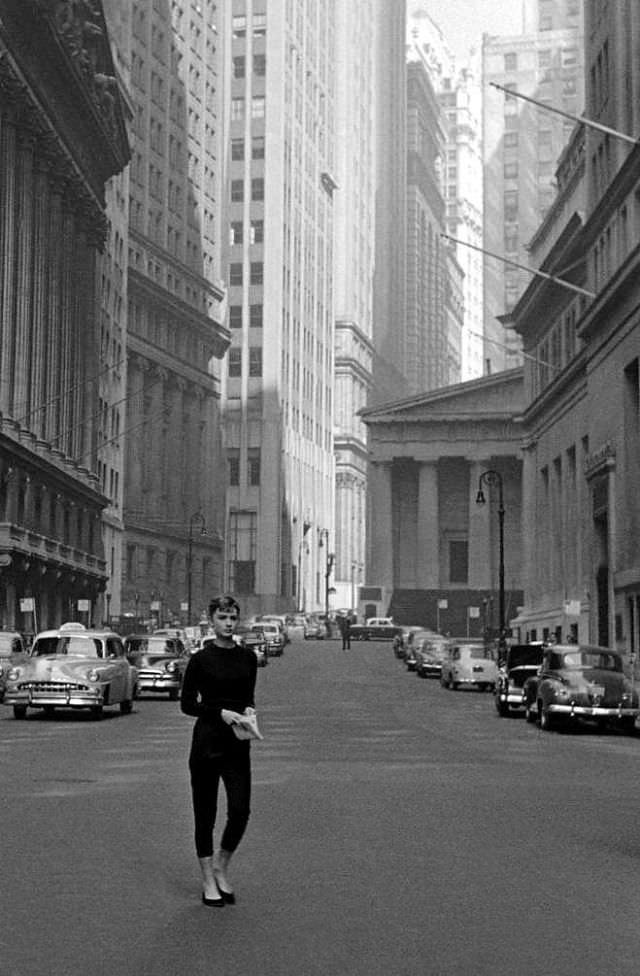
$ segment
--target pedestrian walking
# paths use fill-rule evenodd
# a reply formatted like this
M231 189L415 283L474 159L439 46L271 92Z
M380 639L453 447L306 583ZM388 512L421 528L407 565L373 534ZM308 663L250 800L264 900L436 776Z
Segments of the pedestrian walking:
M254 696L258 661L252 649L238 645L233 637L241 610L233 596L221 596L211 602L209 612L215 637L204 642L203 648L191 656L185 672L181 695L181 709L186 714L195 718L189 761L195 828L195 845L203 882L202 902L207 906L218 907L235 903L235 894L227 876L229 862L245 831L250 813L251 783L250 738L262 738L257 730ZM224 785L227 802L227 818L218 849L214 851L213 838L220 780Z
M341 617L341 624L342 646L343 650L351 648L351 620L349 616Z

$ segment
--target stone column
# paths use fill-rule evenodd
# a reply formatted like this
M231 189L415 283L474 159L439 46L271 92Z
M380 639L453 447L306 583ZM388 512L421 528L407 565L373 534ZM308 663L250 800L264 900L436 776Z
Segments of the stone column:
M0 172L3 176L0 180L0 255L0 412L9 415L13 415L13 402L15 350L14 312L15 290L16 244L16 163L17 159L16 140L16 128L12 121L3 116L0 134Z
M417 555L416 563L417 573L415 589L437 589L440 583L439 512L438 479L438 462L420 462L419 471L418 500Z
M469 522L468 545L469 587L473 589L490 589L492 585L492 551L490 527L490 504L488 488L484 488L486 501L483 506L476 503L480 475L491 467L490 461L481 462L473 460L469 462Z
M126 415L126 426L132 433L126 440L126 453L123 460L125 476L125 484L123 494L128 500L128 506L135 510L140 508L142 503L144 454L141 448L145 438L144 421L144 362L139 356L129 358L127 369L127 391L128 395Z
M49 181L48 174L50 162L46 155L38 154L35 161L34 243L32 288L33 294L33 310L31 346L32 350L32 368L29 409L32 429L39 437L43 436L45 424L44 390L45 378L45 357L47 353L46 326L49 309L47 298L49 253L52 246L48 234L49 204Z
M373 462L370 471L369 494L369 524L371 544L369 565L367 569L367 581L374 585L380 585L392 591L393 585L393 554L391 462Z
M14 319L15 339L15 358L13 370L13 396L14 414L25 428L28 424L30 372L31 366L29 351L31 327L32 289L32 263L34 250L33 231L33 163L34 135L26 128L18 133L17 225L16 230L16 303Z
M51 442L55 442L59 448L63 449L58 439L62 432L60 428L60 338L61 330L60 311L61 248L53 246L53 242L59 242L62 237L62 184L57 180L52 183L50 199L48 236L52 244L47 294L47 350L44 400L46 404L45 438Z

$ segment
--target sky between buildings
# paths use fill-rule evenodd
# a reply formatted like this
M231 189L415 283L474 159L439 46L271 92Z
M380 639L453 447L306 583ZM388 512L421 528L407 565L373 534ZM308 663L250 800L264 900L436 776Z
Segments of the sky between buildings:
M451 50L460 61L464 62L470 47L475 46L479 48L483 33L506 36L521 33L523 24L522 0L421 0L419 5L424 8L441 29Z

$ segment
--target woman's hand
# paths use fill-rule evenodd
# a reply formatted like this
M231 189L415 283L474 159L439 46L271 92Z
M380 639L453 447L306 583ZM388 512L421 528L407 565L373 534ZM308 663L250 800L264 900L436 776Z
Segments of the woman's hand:
M238 724L242 723L243 716L235 711L223 708L221 711L221 717L224 722L229 725Z

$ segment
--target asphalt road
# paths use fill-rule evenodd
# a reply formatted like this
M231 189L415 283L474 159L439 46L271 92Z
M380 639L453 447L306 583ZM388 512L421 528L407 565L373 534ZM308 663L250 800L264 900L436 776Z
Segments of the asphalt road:
M0 708L0 976L79 976L86 973L126 976L540 976L636 976L640 971L640 739L590 731L574 734L541 733L520 719L498 719L489 694L448 691L406 672L387 644L357 644L344 653L336 642L295 643L259 673L258 705L265 741L254 745L253 818L232 866L238 905L212 910L201 905L198 871L193 849L186 760L192 722L170 701L141 700L130 717L114 713L97 722L79 713L14 721L10 708Z

